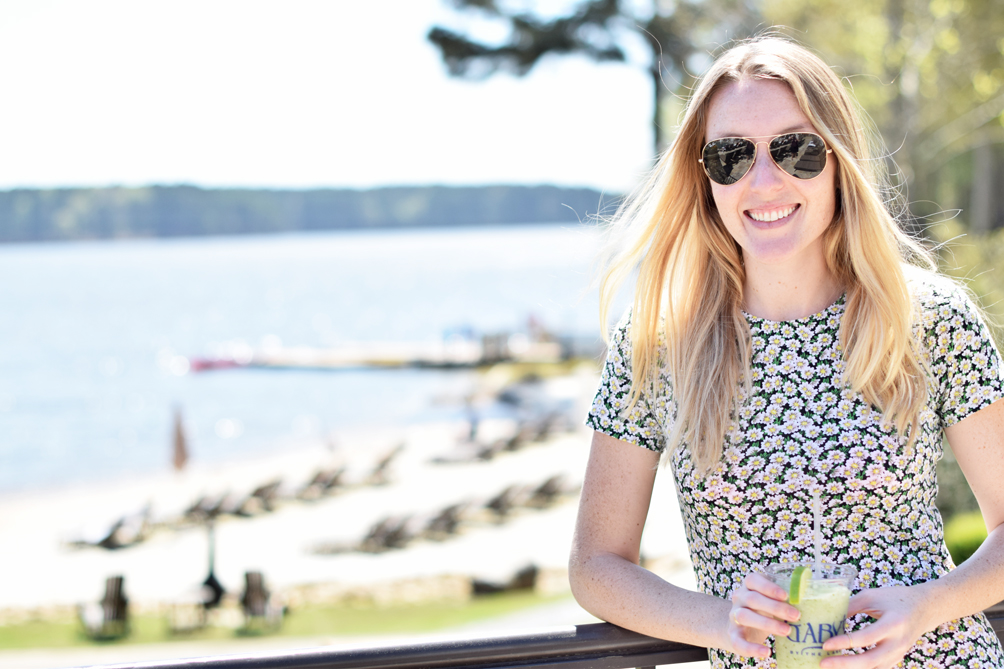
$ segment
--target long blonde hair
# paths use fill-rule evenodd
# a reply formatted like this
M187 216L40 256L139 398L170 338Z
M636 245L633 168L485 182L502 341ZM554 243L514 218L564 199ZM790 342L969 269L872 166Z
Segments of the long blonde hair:
M699 474L712 470L721 458L724 440L739 397L750 387L750 331L742 310L745 272L739 247L727 231L715 207L707 177L697 161L705 141L709 101L727 84L745 79L770 79L786 82L803 112L833 151L838 173L837 210L823 237L827 267L846 290L846 307L839 334L845 361L845 381L869 403L882 409L884 422L893 424L902 435L910 432L927 397L924 369L912 337L913 307L905 273L906 262L932 270L935 266L929 253L898 226L882 198L888 192L883 160L872 160L861 117L839 78L815 54L785 39L772 36L752 39L726 51L699 81L688 103L678 134L643 187L620 207L612 223L619 248L613 253L600 284L601 323L607 323L611 304L621 284L637 269L631 324L633 386L630 401L632 407L644 394L657 393L663 363L671 381L676 414L667 434L667 453L686 442ZM659 339L664 339L666 358L660 362Z

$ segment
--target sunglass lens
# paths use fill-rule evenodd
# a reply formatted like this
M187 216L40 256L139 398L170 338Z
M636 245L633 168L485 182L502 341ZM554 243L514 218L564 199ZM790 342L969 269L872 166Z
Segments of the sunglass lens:
M752 166L755 154L755 145L748 140L740 138L724 138L708 143L703 149L703 162L709 177L717 183L724 185L730 185L741 179L749 170Z
M776 164L785 172L800 179L810 179L819 175L824 169L826 162L826 147L822 138L812 133L792 133L775 137L769 144L769 150Z

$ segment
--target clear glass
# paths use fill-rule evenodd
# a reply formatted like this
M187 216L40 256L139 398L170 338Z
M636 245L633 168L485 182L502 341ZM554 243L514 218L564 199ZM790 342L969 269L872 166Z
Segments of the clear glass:
M811 580L800 602L794 606L801 612L800 620L790 624L792 630L788 637L775 637L774 648L778 669L816 669L823 657L839 653L823 651L822 644L828 639L843 633L852 585L858 573L853 566L824 563ZM811 562L772 564L767 569L767 576L776 584L788 591L792 572L798 566L811 566Z

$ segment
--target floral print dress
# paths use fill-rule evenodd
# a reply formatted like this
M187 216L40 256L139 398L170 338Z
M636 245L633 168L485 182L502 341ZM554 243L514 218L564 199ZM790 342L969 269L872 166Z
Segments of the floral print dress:
M882 426L880 412L840 382L844 365L838 333L845 306L843 297L820 313L793 321L775 322L750 316L752 392L744 396L728 432L720 464L704 479L697 476L686 444L669 455L699 590L727 600L748 572L761 571L770 563L811 560L813 551L811 502L814 489L821 493L823 553L828 561L855 566L859 575L853 591L889 585L911 585L939 577L955 567L943 540L943 523L934 501L937 495L936 464L942 454L942 430L1004 396L1002 360L985 325L963 291L946 280L931 278L913 285L926 361L929 368L928 401L919 418L919 432L911 452L893 427ZM654 451L664 451L664 437L675 413L668 377L662 376L658 397L645 397L625 414L631 386L629 323L628 317L616 329L587 424L595 430ZM904 667L1004 667L1004 651L986 618L980 614L947 623L922 637L904 660ZM756 660L710 648L712 667L775 667L774 659ZM849 632L870 620L861 614L849 622Z

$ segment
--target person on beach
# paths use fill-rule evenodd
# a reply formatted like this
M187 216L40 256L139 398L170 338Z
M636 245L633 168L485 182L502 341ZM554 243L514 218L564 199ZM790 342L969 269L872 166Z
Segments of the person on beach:
M620 284L637 271L633 305L612 333L602 379L586 423L595 430L582 492L569 569L572 590L580 605L600 618L647 635L708 647L713 667L773 667L769 637L787 634L799 613L763 574L768 563L812 561L812 492L822 496L822 554L827 561L857 568L846 633L827 640L823 649L850 651L821 660L822 667L1004 667L1004 651L981 610L1004 598L1004 367L989 332L965 291L937 273L931 254L899 228L890 208L881 154L869 153L869 135L849 94L829 67L808 50L783 38L767 35L724 51L693 91L678 133L645 186L620 207L613 227L617 248L601 282L601 323ZM699 592L677 588L639 566L640 541L660 456L673 473ZM944 544L935 470L946 437L981 507L990 536L973 556L956 569Z

